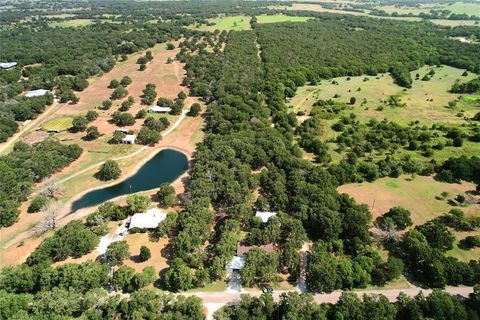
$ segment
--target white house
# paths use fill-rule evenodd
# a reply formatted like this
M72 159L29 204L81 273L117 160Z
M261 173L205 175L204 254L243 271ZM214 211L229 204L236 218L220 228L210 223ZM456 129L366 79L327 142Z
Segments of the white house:
M17 64L17 62L7 62L5 63L0 63L0 68L3 69L7 70L12 68L16 66Z
M157 227L159 223L166 219L167 213L163 212L156 208L152 208L143 213L137 213L133 215L130 221L129 229L135 228L144 229L152 229Z
M42 89L38 89L36 90L30 91L25 94L25 97L34 97L43 96L49 93L49 90Z
M127 134L122 140L122 143L127 144L135 144L136 138L136 136L131 134Z
M169 107L161 107L157 105L156 105L149 108L149 112L163 113L167 113L171 111L171 108Z
M260 218L264 223L268 222L268 221L272 216L276 216L277 213L275 212L271 212L257 211L255 215L255 216Z

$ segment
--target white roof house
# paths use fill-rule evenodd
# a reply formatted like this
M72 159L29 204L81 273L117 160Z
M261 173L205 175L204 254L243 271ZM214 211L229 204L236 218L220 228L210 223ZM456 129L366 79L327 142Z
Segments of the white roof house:
M260 218L264 223L268 222L268 221L272 216L276 216L277 213L275 212L271 212L257 211L255 215L256 217L260 217Z
M230 263L228 264L227 269L232 270L240 270L244 267L245 263L245 260L243 256L242 257L234 256Z
M156 208L148 209L145 213L137 213L133 215L130 222L129 229L136 228L145 229L149 229L156 228L160 222L166 219L167 213L163 212Z
M150 107L149 110L151 112L163 113L167 113L171 111L171 108L169 107L161 107L157 105Z
M127 134L122 140L122 143L127 144L135 144L136 138L136 136L131 134Z
M0 63L0 68L3 69L8 69L12 68L17 65L17 62L8 62L4 63Z
M30 91L25 94L25 97L34 97L43 96L50 92L49 91L49 90L42 89L38 89L36 90Z

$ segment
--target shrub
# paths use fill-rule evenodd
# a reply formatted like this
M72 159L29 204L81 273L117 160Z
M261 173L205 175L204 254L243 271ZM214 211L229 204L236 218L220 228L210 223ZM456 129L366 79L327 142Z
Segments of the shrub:
M120 241L117 241L110 244L107 248L105 255L106 258L110 264L115 266L118 265L123 264L123 260L129 257L130 253L128 243L124 240Z
M99 170L96 174L95 177L100 180L105 181L116 179L121 175L121 171L120 167L116 161L112 160L107 160L106 162L102 164Z
M40 211L49 203L50 199L47 197L43 195L36 195L38 196L34 197L29 206L27 210L28 213L35 213Z
M142 245L140 249L140 253L139 256L141 262L147 261L151 256L151 252L149 248L143 245Z

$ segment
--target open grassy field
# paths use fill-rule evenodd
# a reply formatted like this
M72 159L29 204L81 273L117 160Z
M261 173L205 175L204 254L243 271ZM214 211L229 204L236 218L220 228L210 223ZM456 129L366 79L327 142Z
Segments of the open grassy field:
M45 130L50 130L54 129L61 130L65 130L69 129L72 125L73 117L69 116L62 116L50 120L46 122L41 127Z
M94 23L93 20L89 19L70 19L72 20L68 20L56 22L50 22L49 25L53 27L80 27L89 25Z
M204 31L212 31L217 29L222 30L246 30L250 29L250 16L232 16L209 19L209 21L216 24L212 26L193 26L190 28ZM261 15L257 17L258 23L266 23L289 22L303 22L309 19L308 17L300 17L280 15Z
M380 120L386 118L402 124L407 124L414 119L426 124L441 123L461 123L465 121L456 114L464 109L467 116L472 116L478 109L475 102L480 96L471 95L461 100L454 109L446 108L448 102L457 99L460 95L447 92L456 80L466 81L476 77L473 73L465 77L461 76L464 70L446 66L439 68L426 66L418 70L412 72L412 79L415 79L416 73L420 74L420 79L432 68L436 72L430 81L414 80L412 88L407 90L395 84L389 74L381 74L376 77L368 76L334 78L337 84L324 80L317 86L305 86L298 89L296 95L288 102L294 112L303 111L309 112L313 104L319 99L333 99L339 102L349 102L351 97L356 97L357 103L348 111L355 113L360 119L367 120L373 118ZM398 96L407 107L396 107L384 106L384 102L391 96ZM383 106L383 110L377 110L378 106ZM339 98L332 98L337 94Z
M435 180L431 177L417 176L413 178L404 175L398 178L382 178L370 183L356 183L343 185L338 188L338 192L350 194L358 203L363 203L368 205L374 218L382 215L394 206L401 206L411 211L413 224L421 224L446 212L455 207L448 204L447 199L437 200L435 197L446 191L451 199L458 194L470 191L475 190L475 185L471 183L453 184L443 183ZM462 208L466 214L480 214L480 205L477 204Z
M357 203L364 203L368 205L374 219L388 211L391 207L398 206L404 207L410 211L414 225L422 224L449 211L454 207L448 204L447 199L454 198L457 194L464 193L475 189L475 185L470 183L454 184L449 184L436 181L431 177L416 176L412 179L406 176L402 176L398 178L383 178L371 183L349 184L338 187L338 191L342 193L346 193L353 197ZM473 232L453 232L456 239L453 249L446 253L463 261L467 261L480 258L480 248L469 250L464 250L458 247L458 242L468 235L480 235L480 229ZM478 216L480 213L480 204L472 204L466 207L461 207L465 214ZM448 192L447 198L440 200L435 198L443 192Z

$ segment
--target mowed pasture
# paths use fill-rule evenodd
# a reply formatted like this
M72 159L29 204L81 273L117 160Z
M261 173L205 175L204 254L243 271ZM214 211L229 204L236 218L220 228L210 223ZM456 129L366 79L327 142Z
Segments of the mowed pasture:
M372 18L385 19L390 19L408 21L414 22L415 21L422 21L422 18L416 17L391 17L373 16L369 14L371 10L364 10L364 12L348 11L347 10L323 8L320 3L318 4L308 3L294 3L290 6L285 6L279 7L271 6L272 9L281 9L297 11L306 11L323 12L330 13L351 15L360 16L367 16ZM458 20L436 19L428 20L435 24L447 26L458 26L467 25L465 26L475 25L475 20ZM423 12L429 12L429 9L425 10L419 9L418 11ZM399 12L402 10L398 9L395 11ZM380 10L384 7L379 7Z
M55 118L54 118L48 121L41 126L45 130L65 130L70 129L72 125L73 117L67 116L63 116Z
M288 102L294 112L304 111L308 114L315 102L319 99L332 99L339 102L349 103L351 97L356 97L356 104L348 111L356 114L360 119L367 120L373 118L379 120L386 118L405 125L414 120L418 120L427 125L435 123L464 123L463 118L456 115L464 109L466 116L473 116L478 109L475 100L480 97L473 95L465 96L454 109L447 108L449 102L459 98L460 94L453 94L448 91L456 80L467 81L477 76L471 73L467 76L462 76L464 70L446 66L439 67L430 67L426 66L418 70L412 72L413 85L411 89L405 89L395 84L392 77L388 74L382 74L375 76L341 77L329 80L322 80L320 85L299 87L295 96ZM407 107L394 107L388 106L384 103L391 96L398 96ZM424 81L420 79L432 69L436 72L430 81ZM417 72L420 76L419 80L415 80ZM377 108L383 106L382 111ZM333 98L336 94L339 98Z
M456 207L449 205L448 200L453 198L457 195L476 190L473 183L449 184L437 181L431 177L417 176L413 178L404 175L398 178L382 178L370 183L355 183L343 185L338 188L338 192L348 194L356 200L356 202L368 205L374 219L384 214L391 208L396 206L400 206L407 209L411 212L411 218L415 225L420 225L445 213L454 208L459 208L463 210L466 215L473 215L478 216L480 213L480 204L471 204L465 207ZM479 248L472 250L463 250L458 247L458 241L464 238L468 235L480 234L479 230L472 232L453 232L456 238L455 247L447 253L464 261L480 258L480 252ZM449 194L445 199L436 199L441 195L443 191Z
M54 27L61 27L65 28L70 27L81 27L90 25L94 23L94 21L90 19L68 19L70 20L57 21L49 22L49 26Z
M209 26L204 25L198 26L191 26L192 29L204 31L225 30L233 30L237 31L242 30L249 30L251 17L249 16L240 15L238 16L231 16L208 19L210 22L215 23L215 25ZM301 17L281 15L258 15L257 18L257 23L267 23L290 22L304 22L308 20L308 17Z

